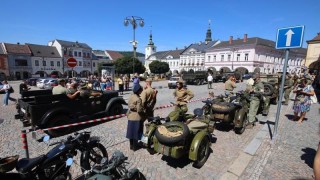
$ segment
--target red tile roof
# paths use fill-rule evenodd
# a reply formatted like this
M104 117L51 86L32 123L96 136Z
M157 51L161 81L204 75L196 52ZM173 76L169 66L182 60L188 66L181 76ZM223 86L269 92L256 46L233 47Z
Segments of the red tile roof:
M117 60L119 58L125 57L123 55L116 51L114 51L106 50L107 55L110 57L110 60Z
M320 43L320 33L317 33L317 37L316 35L312 40L307 41L309 44L309 42L313 42L317 41L318 42L319 41Z
M4 43L6 50L9 55L9 53L20 54L30 54L31 56L31 52L28 46L27 45L23 45L15 44Z

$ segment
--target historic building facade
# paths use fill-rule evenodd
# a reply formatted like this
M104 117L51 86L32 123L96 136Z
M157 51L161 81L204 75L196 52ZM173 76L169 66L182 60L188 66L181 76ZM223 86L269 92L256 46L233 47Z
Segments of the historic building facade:
M308 46L307 49L307 53L305 66L306 66L312 71L317 70L319 73L320 69L320 33L317 33L317 37L316 35L312 40L307 41Z
M5 79L9 76L9 70L8 61L7 54L5 50L5 48L3 44L4 43L0 43L0 79L1 81Z

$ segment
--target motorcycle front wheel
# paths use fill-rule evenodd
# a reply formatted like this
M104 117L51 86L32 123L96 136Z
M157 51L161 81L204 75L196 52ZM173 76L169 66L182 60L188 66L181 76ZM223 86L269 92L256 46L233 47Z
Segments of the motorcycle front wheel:
M81 154L81 168L83 172L86 170L90 170L92 165L96 163L100 163L100 162L102 158L107 158L108 160L108 155L106 150L104 146L101 144L96 142L90 145L90 149L89 149L85 151Z

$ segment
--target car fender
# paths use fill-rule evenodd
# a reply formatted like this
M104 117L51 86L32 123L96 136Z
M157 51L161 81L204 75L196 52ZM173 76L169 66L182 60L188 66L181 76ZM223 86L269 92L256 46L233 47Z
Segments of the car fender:
M106 106L106 111L108 112L113 104L118 103L125 105L127 105L127 104L122 97L114 97L110 99Z
M243 125L243 120L245 115L246 117L247 113L247 112L245 108L241 108L240 110L236 112L234 119L234 126L237 127L242 127Z
M207 136L210 140L211 138L209 136L207 131L203 130L199 132L198 132L193 139L191 145L190 144L189 155L189 159L195 161L197 160L198 150L200 145L200 141L201 142L203 138ZM211 141L210 144L209 146L211 146Z
M44 114L41 120L41 126L42 126L48 123L49 120L55 116L59 114L71 114L72 111L68 108L64 107L60 107L58 108L57 108L50 110Z

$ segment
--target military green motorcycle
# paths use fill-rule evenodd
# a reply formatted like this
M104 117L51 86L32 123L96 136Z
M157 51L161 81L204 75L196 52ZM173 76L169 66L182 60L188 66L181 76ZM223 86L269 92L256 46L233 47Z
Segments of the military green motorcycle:
M193 112L197 115L195 117L186 121L187 122L173 121L167 122L160 125L154 126L150 126L148 131L148 140L153 142L148 143L153 145L148 147L153 149L153 151L176 159L181 157L187 155L190 160L194 161L193 166L197 168L201 168L205 163L209 157L211 142L211 134L214 128L214 124L210 123L210 120L201 115L203 115L203 111L200 107ZM153 133L149 130L153 130Z
M232 102L226 102L222 100L218 97L217 99L208 99L204 101L202 101L206 104L203 106L204 114L212 121L221 123L225 125L232 125L234 126L234 130L236 134L242 134L245 130L247 123L248 123L247 114L249 110L250 101L249 98L249 94L244 92L245 91L241 91L236 93L236 96L230 98Z

